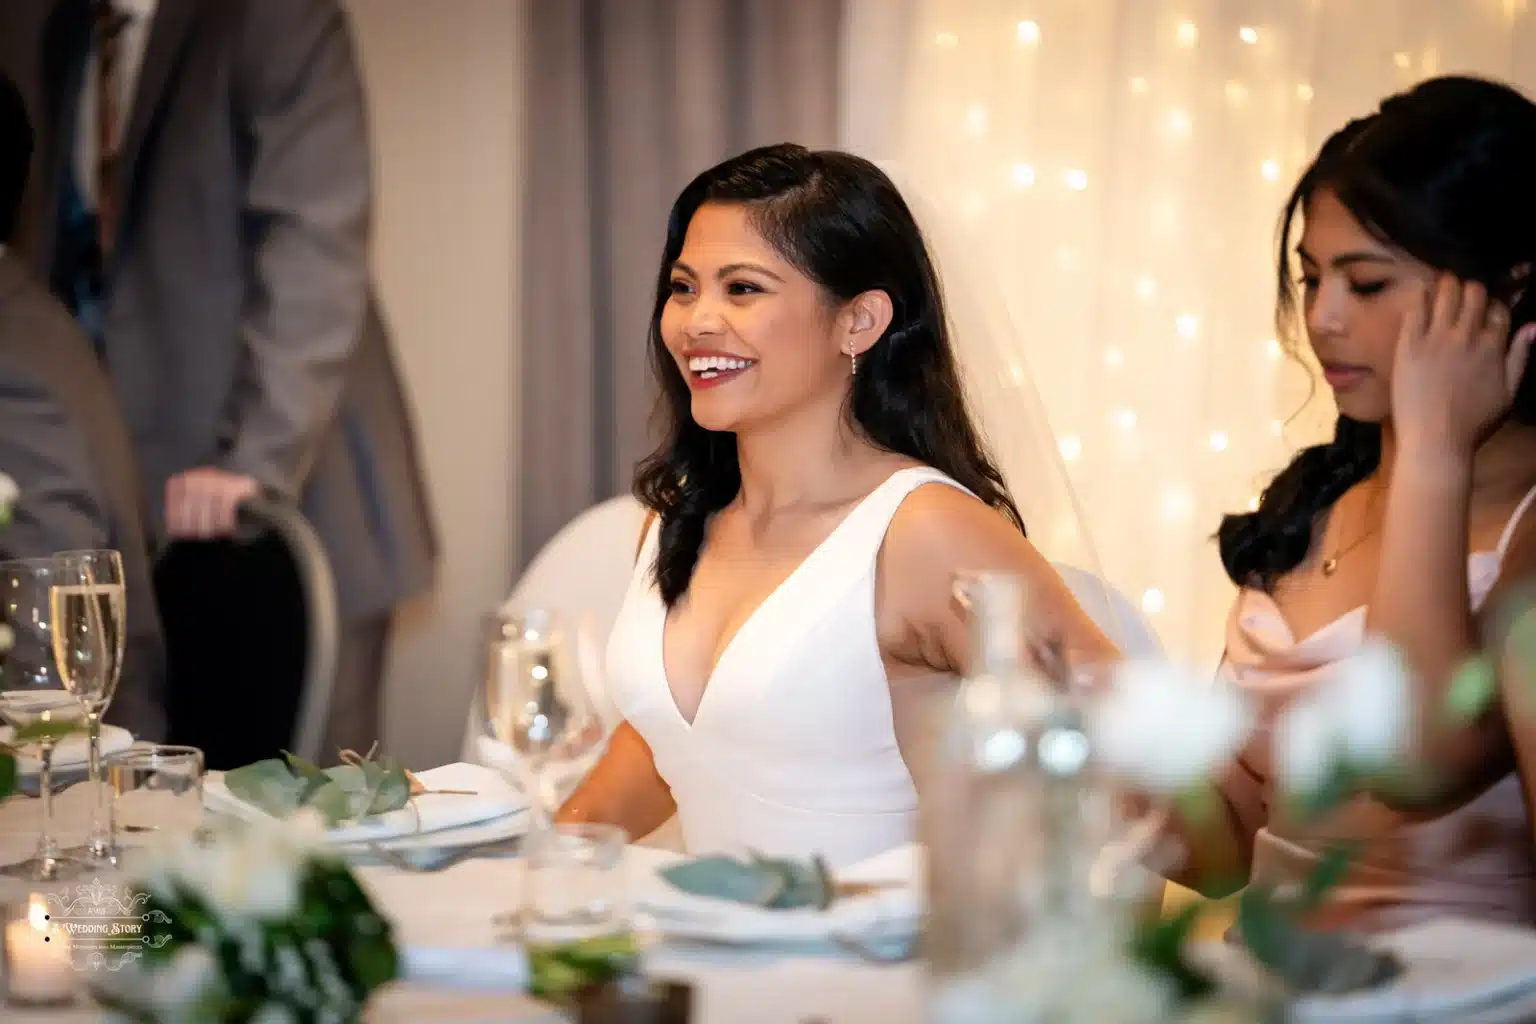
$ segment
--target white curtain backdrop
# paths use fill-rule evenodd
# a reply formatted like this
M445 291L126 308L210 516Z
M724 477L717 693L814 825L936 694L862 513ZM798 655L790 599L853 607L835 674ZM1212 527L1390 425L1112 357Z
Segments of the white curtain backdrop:
M994 269L1017 330L1013 341L1043 399L1105 572L1147 612L1169 652L1206 661L1217 658L1231 593L1211 537L1224 511L1244 508L1297 447L1314 441L1331 425L1334 409L1324 393L1309 401L1310 371L1284 357L1274 329L1274 236L1280 204L1325 135L1395 91L1434 74L1470 71L1536 87L1536 21L1524 0L848 0L841 110L843 145L872 158L893 161L954 219L970 226L978 260ZM993 403L986 416L990 434L1007 434L1006 404ZM997 377L1008 367L971 361L967 373Z

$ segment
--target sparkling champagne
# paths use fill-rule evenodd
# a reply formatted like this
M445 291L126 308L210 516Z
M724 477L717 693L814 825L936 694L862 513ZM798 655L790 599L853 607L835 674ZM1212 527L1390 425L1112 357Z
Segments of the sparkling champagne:
M97 713L110 703L119 679L124 648L125 592L121 583L91 583L53 586L50 595L53 646L56 665L64 685L76 699Z

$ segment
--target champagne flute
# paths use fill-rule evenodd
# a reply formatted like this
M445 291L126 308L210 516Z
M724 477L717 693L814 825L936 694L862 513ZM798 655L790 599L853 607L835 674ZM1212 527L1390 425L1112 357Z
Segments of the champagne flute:
M111 812L110 792L103 779L100 739L102 719L115 694L121 674L126 632L126 599L121 557L116 550L84 550L59 553L56 557L63 563L64 580L52 589L55 659L62 681L84 708L88 734L88 776L91 799L90 825L86 846L66 851L66 855L106 866L115 865L117 852Z
M606 731L579 673L579 659L573 656L570 633L558 615L537 609L520 615L493 617L488 664L478 702L484 735L490 741L496 766L516 779L534 800L538 827L548 827L558 809L561 786L586 770Z
M66 724L78 722L84 717L84 707L65 687L55 660L53 587L69 584L75 576L58 558L39 558L0 562L0 617L10 629L10 647L0 659L0 717L16 729L43 724ZM63 858L53 834L53 791L52 764L56 738L47 736L29 743L16 745L37 749L39 765L37 776L41 816L37 852L27 860L0 868L0 874L40 882L68 881L87 871L88 865Z

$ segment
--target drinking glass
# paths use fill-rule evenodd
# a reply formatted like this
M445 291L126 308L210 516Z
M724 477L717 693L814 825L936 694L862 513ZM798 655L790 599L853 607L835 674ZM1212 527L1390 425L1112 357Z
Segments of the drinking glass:
M100 735L102 719L113 698L121 675L126 633L126 599L121 557L116 550L84 550L59 553L64 581L53 588L54 612L59 671L65 687L79 700L85 711L88 745L88 783L91 799L89 832L85 846L65 851L65 855L108 867L116 860L116 838L112 828L110 802L102 777Z
M536 808L538 828L548 825L558 808L562 784L585 772L606 731L581 676L579 661L574 655L571 633L557 614L538 610L493 618L488 661L478 702L482 731L500 756L490 759L529 794Z
M112 797L110 807L114 833L192 834L199 826L203 816L204 752L196 747L146 743L138 744L108 756L105 761L106 775Z
M54 587L72 585L75 573L58 557L0 562L0 618L9 629L9 648L0 659L0 716L15 730L40 724L68 724L81 722L85 716L84 706L66 688L57 663L65 658L91 656L102 662L107 657L99 631L62 642L56 628ZM37 773L41 820L36 854L27 860L0 868L0 874L37 881L62 881L80 876L89 865L63 858L53 833L53 758L57 737L49 736L17 746L37 753ZM2 739L12 742L14 734L8 732Z
M628 839L624 830L612 825L589 824L552 826L529 835L523 848L524 873L521 924L525 941L533 945L560 944L620 934L629 928L628 895L623 861Z

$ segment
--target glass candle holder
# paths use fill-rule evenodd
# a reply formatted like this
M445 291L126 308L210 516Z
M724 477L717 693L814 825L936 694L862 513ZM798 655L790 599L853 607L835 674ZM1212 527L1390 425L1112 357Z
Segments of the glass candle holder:
M5 909L4 936L0 948L3 952L4 986L7 1004L12 1006L39 1007L67 1005L75 1000L79 979L73 963L69 933L53 919L45 895L33 894L23 903L9 905Z

